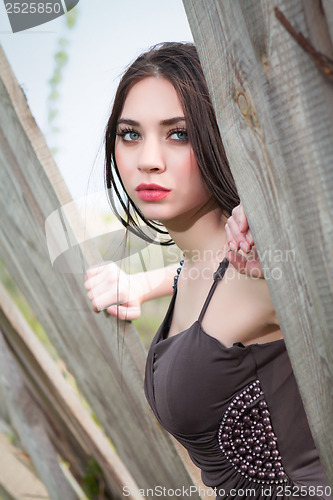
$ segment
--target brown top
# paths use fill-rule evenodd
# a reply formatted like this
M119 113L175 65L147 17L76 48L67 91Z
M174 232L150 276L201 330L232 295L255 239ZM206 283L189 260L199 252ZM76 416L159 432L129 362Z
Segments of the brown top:
M159 422L185 446L193 462L201 469L203 483L217 489L217 499L227 498L228 493L235 498L277 499L282 498L331 499L330 492L311 434L283 339L263 344L244 345L236 342L230 349L202 329L201 322L213 293L229 264L225 258L214 276L214 281L198 320L187 329L174 336L168 337L177 291L176 287L166 316L153 341L148 354L146 367L145 390L147 399ZM252 489L245 497L244 489Z

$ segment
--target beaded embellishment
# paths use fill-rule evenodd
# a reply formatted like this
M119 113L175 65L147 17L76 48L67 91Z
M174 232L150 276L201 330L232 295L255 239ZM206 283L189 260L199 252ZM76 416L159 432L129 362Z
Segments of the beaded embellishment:
M219 445L225 456L235 469L249 480L254 482L267 484L276 483L282 483L287 481L287 477L281 462L281 458L277 446L277 438L273 430L269 412L259 380L255 380L236 396L228 407L221 422L218 433Z
M180 273L183 265L184 264L184 260L183 258L180 262L180 267L177 268L177 275L174 276L174 282L172 286L173 289L175 289L177 285L177 283L179 276Z

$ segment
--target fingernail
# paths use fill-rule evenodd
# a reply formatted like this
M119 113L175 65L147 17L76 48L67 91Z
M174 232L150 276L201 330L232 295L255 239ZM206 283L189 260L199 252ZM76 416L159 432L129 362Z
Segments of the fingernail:
M237 252L238 249L234 242L229 242L229 245L232 251Z
M249 250L249 248L247 244L243 242L241 242L240 245L241 248L246 254Z

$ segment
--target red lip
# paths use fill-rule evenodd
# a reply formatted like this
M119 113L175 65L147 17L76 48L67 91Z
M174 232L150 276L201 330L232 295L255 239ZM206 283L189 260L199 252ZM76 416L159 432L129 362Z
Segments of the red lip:
M171 191L168 189L163 187L156 184L148 184L142 183L136 187L136 191L138 192L138 195L142 200L147 201L151 201L160 200L168 196L168 195Z
M168 189L153 183L149 184L142 183L136 187L136 191L146 190L150 190L167 191L171 191Z

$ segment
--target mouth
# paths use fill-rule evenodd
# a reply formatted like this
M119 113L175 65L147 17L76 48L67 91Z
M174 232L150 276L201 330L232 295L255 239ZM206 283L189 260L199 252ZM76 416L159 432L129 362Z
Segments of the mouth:
M137 195L138 193L139 198L145 201L151 201L160 200L165 198L170 194L171 190L163 187L156 184L144 184L142 183L136 187Z

